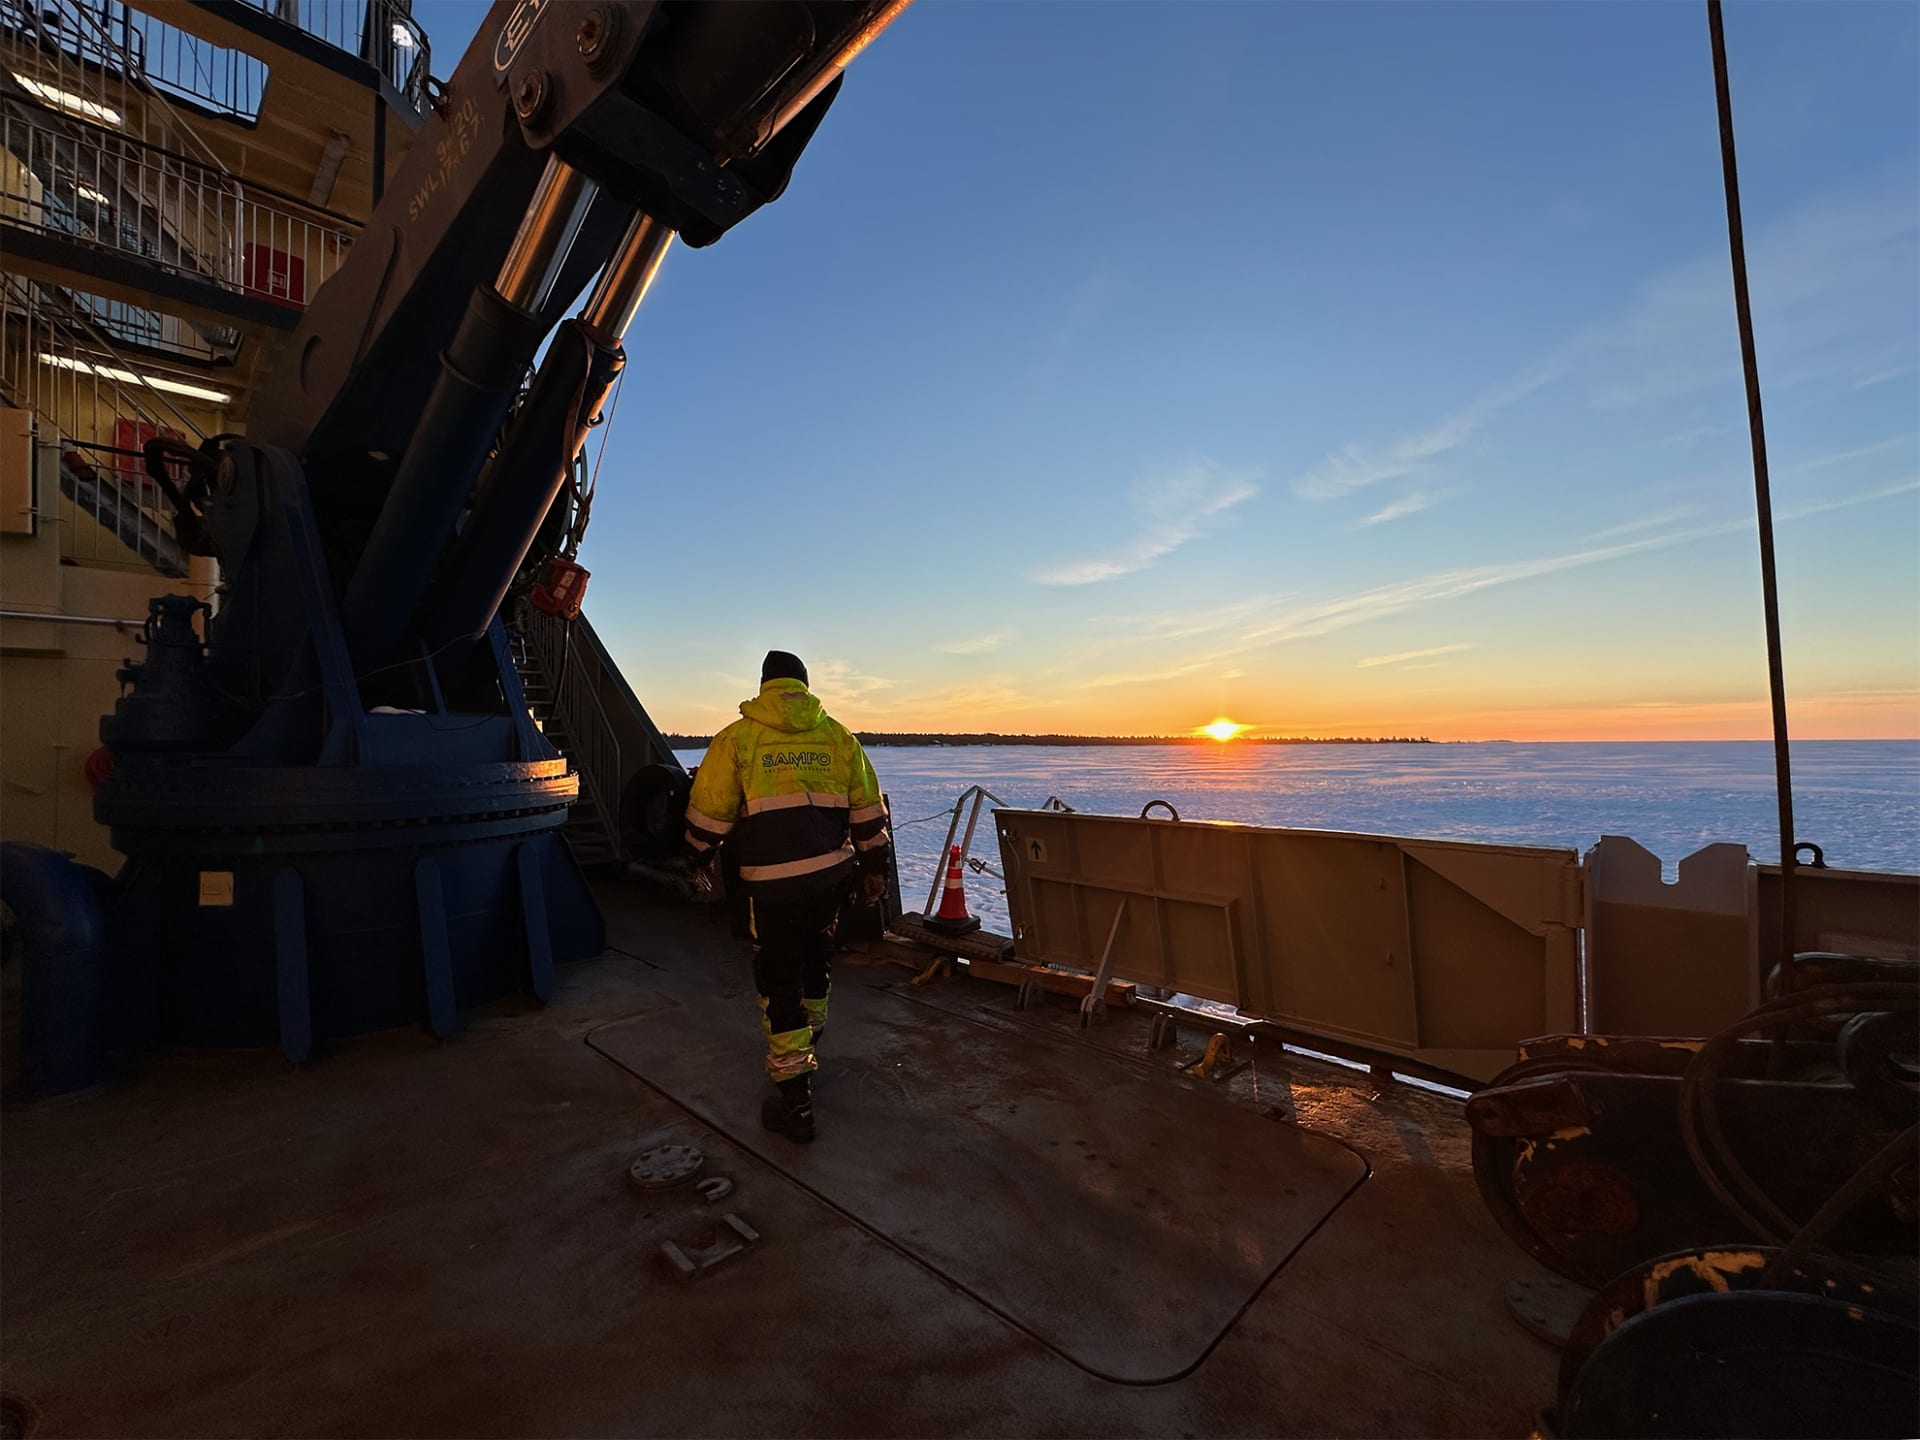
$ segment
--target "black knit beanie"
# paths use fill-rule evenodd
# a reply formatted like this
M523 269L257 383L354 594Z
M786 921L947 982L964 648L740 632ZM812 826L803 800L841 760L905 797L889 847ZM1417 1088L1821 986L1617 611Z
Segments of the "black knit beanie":
M803 686L808 685L808 674L805 666L797 656L785 651L773 650L768 652L763 662L760 681L763 685L775 679L790 679L799 681Z

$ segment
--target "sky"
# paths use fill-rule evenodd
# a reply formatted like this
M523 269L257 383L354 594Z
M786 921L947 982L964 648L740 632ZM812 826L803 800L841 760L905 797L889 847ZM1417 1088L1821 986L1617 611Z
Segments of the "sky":
M675 248L635 324L582 561L594 572L586 611L662 728L704 735L733 719L769 647L799 653L828 708L854 729L1181 734L1224 716L1263 734L1554 740L1759 738L1770 734L1754 496L1703 5L964 3L921 0L855 64L784 196L708 249ZM1774 498L1791 723L1796 738L1920 736L1920 6L1731 4L1725 22ZM484 10L463 0L416 0L444 75Z

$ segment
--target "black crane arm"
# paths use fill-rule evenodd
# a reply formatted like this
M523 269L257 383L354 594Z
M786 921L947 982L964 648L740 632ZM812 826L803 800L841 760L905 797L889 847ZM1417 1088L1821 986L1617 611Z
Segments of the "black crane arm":
M842 67L905 7L905 0L592 0L496 0L344 266L319 292L255 404L251 438L295 452L307 474L356 667L380 663L427 620L474 636L490 618L564 472L618 365L621 334L668 239L705 246L780 193L837 91ZM525 405L521 421L548 436L487 458L539 345L595 272L603 272L599 311L582 318L586 334L551 351L572 372L543 387L564 416ZM497 508L488 535L449 555L450 542Z

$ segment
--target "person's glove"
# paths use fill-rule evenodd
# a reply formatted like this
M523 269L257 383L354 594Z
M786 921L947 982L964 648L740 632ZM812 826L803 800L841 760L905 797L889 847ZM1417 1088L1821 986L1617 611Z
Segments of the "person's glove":
M685 853L685 872L689 883L697 896L704 898L712 896L716 888L717 848L701 852L688 847Z
M868 907L878 906L887 894L888 886L887 877L880 873L869 873L862 876L862 891L864 904Z

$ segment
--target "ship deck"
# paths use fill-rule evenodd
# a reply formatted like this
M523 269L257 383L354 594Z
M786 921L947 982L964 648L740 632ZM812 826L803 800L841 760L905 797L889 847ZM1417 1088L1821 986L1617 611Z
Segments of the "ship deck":
M1478 1202L1456 1102L1274 1048L1222 1084L1180 1070L1197 1049L1149 1052L1146 1016L1121 1010L1083 1031L1068 1000L1021 1013L1009 988L963 977L913 988L908 969L866 956L842 957L818 1085L819 1141L797 1148L758 1129L760 1039L745 949L705 916L626 887L606 887L609 952L565 970L548 1007L510 1001L473 1014L449 1043L402 1031L343 1044L302 1070L267 1052L149 1054L132 1076L84 1095L8 1108L4 1123L0 1385L31 1409L33 1434L1057 1434L1520 1435L1551 1390L1558 1356L1508 1315L1508 1283L1545 1274L1501 1234ZM693 1183L643 1190L628 1175L637 1155L663 1143L695 1146L731 1192L711 1201ZM662 1249L741 1249L687 1278Z

